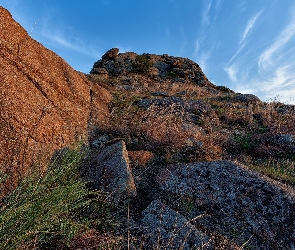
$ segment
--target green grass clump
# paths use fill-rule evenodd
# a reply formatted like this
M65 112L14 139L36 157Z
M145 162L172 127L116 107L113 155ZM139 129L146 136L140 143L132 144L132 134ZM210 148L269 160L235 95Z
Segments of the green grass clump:
M248 150L254 147L255 145L255 143L251 135L251 134L246 133L248 134L236 135L234 136L234 140L239 148L243 150Z
M260 172L269 176L274 179L276 179L284 182L287 183L292 186L295 187L295 163L294 159L280 159L276 158L270 159L272 158L268 159L267 159L254 162L250 165L250 168L256 171Z
M134 66L137 72L144 74L147 74L152 66L153 65L147 54L143 54L141 55L137 55Z
M87 226L87 219L80 217L81 211L89 206L92 200L88 198L91 193L86 187L86 183L78 178L79 170L83 156L81 149L68 149L59 154L49 166L46 172L41 176L39 171L35 171L27 177L23 179L16 189L7 197L3 199L0 209L0 250L19 249L33 249L54 239L62 239L65 244L69 244L70 241L82 228Z

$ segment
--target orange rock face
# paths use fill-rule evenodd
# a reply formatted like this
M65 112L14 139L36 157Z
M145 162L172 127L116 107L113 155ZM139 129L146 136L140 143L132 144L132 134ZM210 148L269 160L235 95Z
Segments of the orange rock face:
M97 85L92 84L80 73L71 68L64 60L31 38L27 33L18 23L14 21L10 13L0 6L0 146L0 167L9 173L11 177L18 178L32 162L36 158L46 152L50 154L55 150L70 144L87 136L87 131L90 121L93 126L107 118L107 102L111 99L108 91Z

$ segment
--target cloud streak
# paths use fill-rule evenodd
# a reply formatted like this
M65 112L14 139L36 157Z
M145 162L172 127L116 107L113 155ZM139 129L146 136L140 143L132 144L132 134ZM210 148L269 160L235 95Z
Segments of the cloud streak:
M263 13L263 10L262 10L259 12L249 20L248 21L243 33L242 37L239 42L239 46L235 54L230 58L229 63L231 63L244 48L246 45L246 39L249 35L250 32L253 28L260 15Z
M289 23L278 36L273 44L269 47L260 55L259 59L258 64L260 71L264 71L268 70L271 66L273 66L275 60L274 57L275 54L279 54L280 52L283 48L288 43L295 37L295 17L293 17Z
M259 12L253 17L249 20L244 30L243 35L239 43L240 44L242 44L245 40L249 33L251 31L260 15L262 14L263 10L262 10Z
M287 102L295 104L295 99L291 100L290 96L295 96L295 67L294 63L295 43L295 17L292 15L288 23L282 30L274 40L272 44L265 49L260 55L258 59L257 65L259 74L262 78L267 78L267 82L265 82L263 88L267 95L278 96L281 101ZM295 5L292 10L294 14Z
M229 79L234 82L237 82L237 67L236 69L235 65L231 65L230 67L225 67L224 69L228 75Z
M258 12L248 20L239 40L238 41L239 46L224 68L224 71L237 92L254 94L266 101L269 100L273 100L276 98L282 102L295 104L295 25L294 6L293 11L289 17L289 21L283 27L272 40L264 41L264 43L254 47L251 45L253 41L250 35L264 12L266 19L270 18L265 9Z
M271 91L279 88L282 89L288 88L293 85L294 85L295 73L292 69L292 66L290 65L286 65L276 69L270 83L266 85L265 85L264 89L267 91Z
M263 98L264 100L269 101L276 99L286 103L295 104L295 89L294 87L295 71L293 65L285 65L274 70L273 74L265 78L262 78L258 76L252 79L247 80L251 84L242 84L237 87L236 91L243 93L251 93L259 96ZM294 97L292 100L291 96Z
M202 25L208 25L206 26L210 25L210 17L209 13L211 8L212 3L211 0L204 10L202 14Z
M206 42L206 37L204 37L201 39L196 41L195 48L195 56L196 60L204 72L208 71L207 70L207 67L208 61L212 55L212 54L214 50L218 45L214 44L208 48L206 46L206 49L204 45Z
M215 39L211 39L211 34L210 30L216 28L216 21L219 15L222 3L222 0L206 0L201 14L202 19L201 20L201 27L198 32L198 38L195 43L195 50L194 55L195 59L199 64L204 72L211 69L207 66L212 56L214 51L218 48L220 41ZM184 35L183 37L183 44L182 48L185 48L187 41Z
M89 56L94 58L98 58L101 54L94 49L88 46L83 42L77 39L66 39L64 35L60 33L56 33L48 31L44 32L43 30L42 34L42 38L43 36L46 40L46 42L50 41L51 42L53 46L66 48L64 49L75 51L84 55Z

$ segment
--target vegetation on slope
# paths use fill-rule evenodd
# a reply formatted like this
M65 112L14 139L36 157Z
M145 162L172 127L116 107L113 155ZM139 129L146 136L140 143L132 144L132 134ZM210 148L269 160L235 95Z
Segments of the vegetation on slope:
M2 200L0 208L0 249L6 250L13 249L57 249L66 246L70 247L72 241L77 243L76 235L91 229L98 229L102 230L112 225L108 211L108 206L104 196L98 192L92 192L87 189L87 183L79 178L79 173L84 154L81 148L63 150L50 164L47 170L43 175L37 170L21 181L17 188L8 196ZM1 181L5 180L1 175Z

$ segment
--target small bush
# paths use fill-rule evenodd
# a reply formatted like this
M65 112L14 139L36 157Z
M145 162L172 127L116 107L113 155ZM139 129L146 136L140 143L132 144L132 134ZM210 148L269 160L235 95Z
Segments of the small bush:
M152 67L152 63L151 61L146 54L141 54L143 55L137 55L134 66L137 72L144 74L148 73L151 67Z
M239 148L243 150L248 150L254 147L255 146L255 142L253 140L252 136L249 134L239 134L234 136L234 140Z
M174 71L170 71L168 75L169 76L172 78L176 78L178 76L176 72Z

